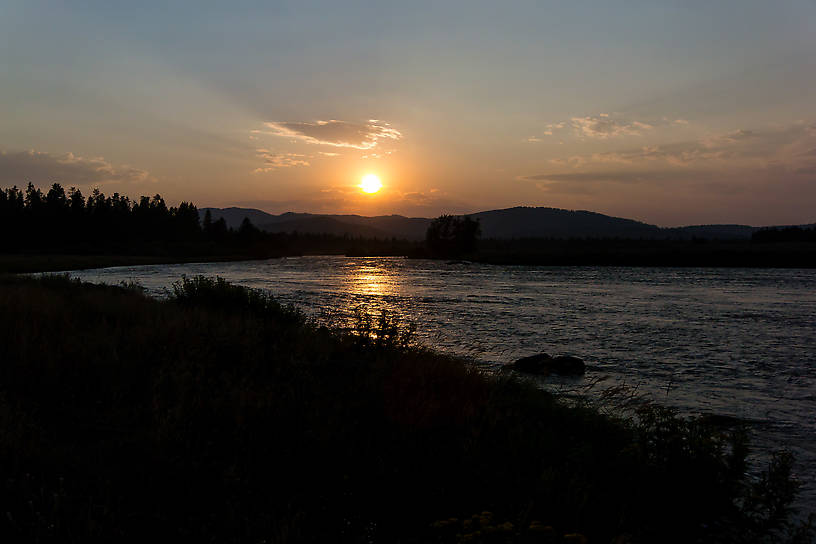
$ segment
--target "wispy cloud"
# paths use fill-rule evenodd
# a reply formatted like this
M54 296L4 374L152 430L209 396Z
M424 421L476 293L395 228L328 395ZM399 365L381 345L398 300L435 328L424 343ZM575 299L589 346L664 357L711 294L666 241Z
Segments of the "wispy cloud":
M598 113L600 114L581 117L573 117L566 121L546 124L541 132L541 136L534 136L526 141L537 142L543 141L542 136L554 136L565 137L571 135L581 140L604 140L632 136L642 136L659 127L668 128L677 128L684 127L690 123L686 120L682 119L673 120L666 117L647 119L630 119L622 113Z
M781 178L780 183L812 175L816 170L816 157L812 152L816 143L816 124L795 123L787 126L767 128L760 130L738 130L720 134L708 135L697 140L573 156L548 160L555 170L524 177L529 180L548 183L623 183L701 181L729 180L730 186L742 180Z
M629 121L625 119L612 117L608 114L602 113L597 116L578 117L574 117L570 120L572 128L578 136L596 139L604 139L625 136L641 136L644 132L652 129L653 125L639 121Z
M634 183L656 181L670 181L688 179L692 177L701 175L704 173L686 170L655 169L646 171L634 170L606 170L587 172L577 172L542 174L529 176L525 179L536 181L581 182L601 182Z
M361 123L354 123L338 120L321 120L314 122L283 122L277 121L264 123L266 127L270 129L272 134L295 139L311 144L321 145L362 150L370 150L376 147L384 140L396 141L402 139L402 134L384 121L374 119Z
M131 183L156 181L147 171L125 165L115 166L101 157L86 158L69 153L58 154L30 150L26 151L0 151L0 182L21 184L29 181L39 184L61 183L65 185L85 185L114 182Z
M274 153L267 149L261 148L256 150L258 156L263 160L264 166L255 169L252 173L264 173L284 168L299 166L310 166L304 155L293 153Z
M761 130L740 130L710 135L694 140L582 155L574 155L567 158L549 159L549 163L556 166L569 166L576 169L588 168L596 164L608 164L613 163L651 167L658 163L680 167L735 167L752 165L756 167L774 163L787 164L793 168L816 160L813 147L816 143L816 124L812 125L796 123L792 125Z

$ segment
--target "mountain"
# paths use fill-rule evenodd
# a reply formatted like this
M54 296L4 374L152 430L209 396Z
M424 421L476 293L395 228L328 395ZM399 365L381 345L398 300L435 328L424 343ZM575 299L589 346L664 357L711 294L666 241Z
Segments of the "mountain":
M578 211L541 207L515 207L506 209L479 212L469 215L481 222L483 238L503 239L522 238L582 238L676 239L687 240L698 238L725 240L750 239L752 234L761 228L744 225L705 225L665 228L630 219L615 217L588 211ZM356 237L397 238L422 241L432 218L410 218L398 215L378 216L371 217L356 215L325 215L289 212L278 215L270 214L257 209L232 207L228 208L203 208L199 211L202 218L206 210L210 210L213 220L223 217L229 227L238 229L245 216L260 229L271 232L323 233Z

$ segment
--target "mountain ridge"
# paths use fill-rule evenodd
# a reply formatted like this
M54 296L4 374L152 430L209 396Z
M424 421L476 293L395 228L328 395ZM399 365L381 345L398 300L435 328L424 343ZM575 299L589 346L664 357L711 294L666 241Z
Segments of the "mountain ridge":
M753 233L765 227L734 224L691 225L680 227L662 227L644 222L585 210L570 210L547 207L516 206L515 207L464 214L480 220L483 238L498 239L541 238L613 238L636 239L706 239L729 240L750 239ZM316 214L300 212L287 212L277 215L253 208L228 207L224 208L201 208L199 212L201 217L209 210L214 221L223 217L230 228L238 228L245 217L262 230L269 232L295 232L371 238L396 238L412 240L423 240L428 227L433 219L398 215L365 216L354 214ZM814 225L794 225L809 227Z

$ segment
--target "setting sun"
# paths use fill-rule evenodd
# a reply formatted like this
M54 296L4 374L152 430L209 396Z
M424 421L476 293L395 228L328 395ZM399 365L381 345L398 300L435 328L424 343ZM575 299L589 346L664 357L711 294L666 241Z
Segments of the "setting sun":
M382 187L382 183L378 176L372 174L368 174L363 177L359 186L362 191L366 193L372 194L378 192Z

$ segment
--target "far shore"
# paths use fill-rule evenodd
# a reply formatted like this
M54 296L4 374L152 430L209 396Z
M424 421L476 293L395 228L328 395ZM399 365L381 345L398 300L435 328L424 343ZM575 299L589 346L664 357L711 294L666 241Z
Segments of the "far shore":
M0 254L0 273L22 273L53 272L124 266L218 262L225 262L251 260L263 260L274 257L267 256L247 255L212 256L191 256L177 257L146 255L88 255L66 254Z
M719 241L701 242L681 241L564 239L560 240L482 240L476 252L432 255L417 243L408 243L383 246L379 243L366 244L361 240L345 248L314 247L309 250L295 252L284 248L229 254L151 255L40 253L0 253L0 273L21 273L52 272L121 266L244 261L306 255L342 255L350 257L375 257L392 256L446 260L458 260L505 266L582 266L744 268L816 268L816 244L800 242L759 244L748 241Z

